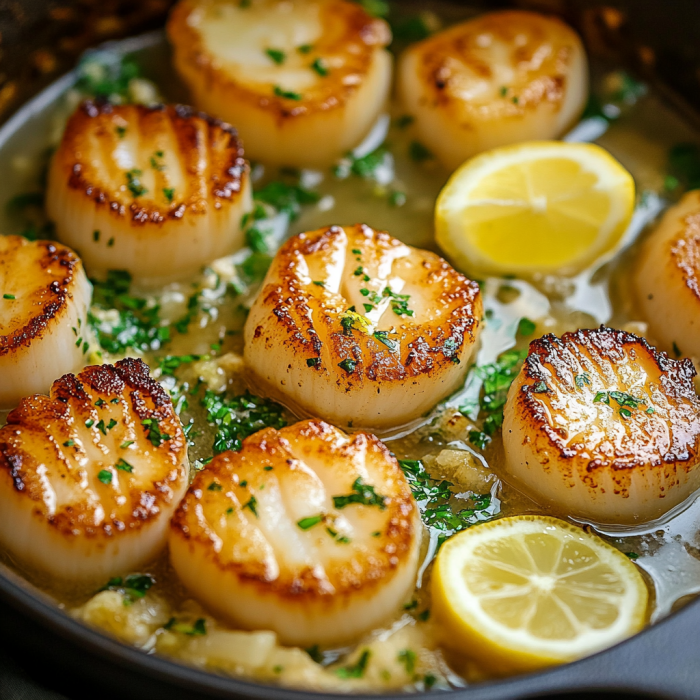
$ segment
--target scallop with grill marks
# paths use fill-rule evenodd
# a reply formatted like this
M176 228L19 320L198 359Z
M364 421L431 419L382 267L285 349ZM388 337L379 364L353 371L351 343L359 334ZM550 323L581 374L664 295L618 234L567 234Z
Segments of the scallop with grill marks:
M57 243L46 241L31 242L20 236L0 236L0 409L13 407L27 394L47 391L55 378L83 366L88 343L85 338L87 313L91 297L91 289L80 260L69 248Z
M246 439L240 452L220 454L196 477L172 521L170 544L172 564L185 585L205 606L238 626L275 631L284 644L304 645L348 643L390 618L414 588L421 534L420 515L398 462L375 436L359 432L350 437L321 421L306 421L281 430L265 429Z
M339 424L386 429L401 425L420 416L463 383L480 322L482 305L478 284L463 277L435 254L408 246L386 234L364 225L346 227L334 226L295 236L286 243L274 259L260 293L249 314L244 331L246 360L260 389L298 410Z
M639 262L634 273L634 280L638 298L653 335L667 350L676 349L680 352L700 360L700 191L696 190L687 193L677 205L669 209L642 249Z
M248 169L241 144L233 127L183 106L153 107L86 102L72 115L51 166L47 198L47 211L56 224L59 239L78 250L91 276L112 269L126 270L145 284L156 284L195 273L209 261L233 252L243 244L241 218L252 207Z
M695 370L690 360L676 361L648 345L645 340L625 332L603 327L564 334L561 339L550 334L533 342L523 368L510 389L505 411L503 430L507 472L530 493L567 514L606 524L633 524L654 520L686 500L700 487L700 401L694 389Z
M189 87L196 106L230 121L239 129L251 159L298 167L324 167L356 146L371 128L387 99L391 84L392 59L386 48L391 39L389 28L383 20L370 16L361 4L339 0L253 0L244 4L230 0L181 0L173 11L168 26L169 37L173 45L175 66Z
M127 572L152 559L166 543L168 522L188 484L188 464L185 438L168 394L149 375L148 368L141 360L125 359L114 365L89 366L77 375L68 374L54 383L49 396L37 395L23 399L0 431L0 542L15 556L30 567L60 579L74 581L98 581Z
M414 118L417 137L452 170L468 158L480 152L519 141L555 139L579 117L586 103L588 83L586 55L580 39L572 29L556 18L525 11L501 11L487 14L454 26L408 48L401 57L398 68L398 88L405 107Z

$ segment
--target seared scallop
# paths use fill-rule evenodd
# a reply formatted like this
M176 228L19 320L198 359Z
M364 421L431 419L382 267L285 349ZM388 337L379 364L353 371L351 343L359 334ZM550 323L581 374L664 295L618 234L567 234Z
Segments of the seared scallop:
M74 581L98 581L133 570L153 558L166 544L168 522L188 484L187 443L167 392L149 376L148 368L141 360L125 359L114 365L89 366L77 375L68 374L55 382L49 395L34 395L23 399L0 431L0 542L13 556L31 568L60 579Z
M0 236L0 409L14 407L23 396L36 392L47 392L54 378L83 367L88 344L85 336L87 314L91 298L91 289L80 260L69 248L55 242L43 241L31 242L21 236Z
M695 369L689 360L676 361L648 345L644 339L623 331L604 328L566 333L560 339L550 334L531 343L529 354L508 395L503 428L506 473L538 500L551 504L562 513L604 524L633 524L654 520L688 499L700 486L700 400L694 390Z
M447 29L409 47L400 58L398 69L398 89L405 108L415 119L416 134L427 148L434 152L447 168L454 169L468 158L480 152L520 141L553 139L562 134L580 115L586 103L588 86L586 55L580 39L572 29L558 19L531 12L514 10L489 13Z
M168 32L173 45L175 66L189 88L198 107L229 121L238 128L251 158L277 164L311 167L325 166L357 145L371 128L387 100L391 82L392 58L385 49L392 37L385 21L370 16L360 4L339 0L254 0L244 3L232 0L180 0L169 19Z
M386 429L404 424L420 416L463 383L480 324L482 305L478 284L463 277L438 256L406 245L384 233L363 225L346 227L334 226L295 236L276 255L244 328L245 356L256 389L275 397L298 412L315 415L338 424Z
M643 246L634 276L634 282L639 302L653 335L668 350L673 350L700 359L700 191L695 190L687 193L679 203L667 211L656 229Z
M349 642L390 618L414 588L421 535L420 515L397 460L375 436L359 432L350 437L325 422L311 420L279 430L267 428L244 440L241 452L223 452L199 472L171 522L170 549L172 564L188 590L212 611L236 625L249 629L274 630L284 644L308 646L315 644L330 645Z
M47 211L56 224L58 238L78 250L91 276L112 269L126 270L145 284L158 283L195 273L209 261L233 252L243 244L241 217L252 207L248 169L237 134L231 126L182 106L150 107L139 105L116 106L86 102L72 115L51 166L47 197Z

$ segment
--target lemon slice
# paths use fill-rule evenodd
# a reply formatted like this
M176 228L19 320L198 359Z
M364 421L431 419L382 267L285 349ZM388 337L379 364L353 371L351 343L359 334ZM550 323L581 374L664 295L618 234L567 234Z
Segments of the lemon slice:
M444 544L437 558L433 575L433 610L446 644L478 660L499 674L532 670L575 659L612 645L639 631L645 623L648 598L647 588L635 565L623 554L597 537L558 519L542 516L519 516L500 519L465 530Z
M569 274L578 271L614 247L628 226L634 209L635 188L632 176L608 153L597 145L552 141L524 143L492 150L467 161L452 176L439 195L436 206L436 236L439 244L457 266L472 272L495 274L511 273L524 275L541 272Z

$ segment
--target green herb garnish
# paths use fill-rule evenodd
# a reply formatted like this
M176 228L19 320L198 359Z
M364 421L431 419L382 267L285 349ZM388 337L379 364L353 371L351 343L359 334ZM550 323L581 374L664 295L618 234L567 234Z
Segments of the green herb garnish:
M328 75L329 71L323 58L316 58L311 65L312 70L314 70L319 76L324 77Z
M276 64L279 65L283 64L286 58L286 55L284 51L276 49L269 48L265 50L266 55Z
M320 523L324 521L324 516L320 514L319 515L307 517L302 519L297 522L298 527L303 530L307 530Z
M372 506L377 506L384 511L386 498L376 493L374 487L363 483L362 477L358 477L354 482L352 486L352 494L344 496L333 496L334 507L338 509L342 509L352 504Z
M346 373L351 374L355 371L358 362L349 358L347 358L338 363L338 366L346 372Z
M241 507L244 509L248 508L255 516L257 519L259 516L257 510L257 500L255 496L251 496L250 499Z
M192 624L184 622L178 622L176 618L172 617L164 626L164 629L186 635L191 636L201 636L206 635L206 623L205 619L201 618L198 619Z
M243 439L264 428L271 427L279 429L287 425L283 417L283 407L267 399L261 398L249 393L228 398L225 394L219 394L207 389L202 404L207 411L207 422L217 428L213 446L214 453L218 454L227 450L240 451Z
M275 86L273 90L274 95L282 98L296 101L300 101L302 99L302 95L299 93L291 91L287 91L283 89L279 86Z
M369 649L364 649L361 654L357 662L353 665L343 667L336 669L336 674L339 678L344 679L360 678L364 675L371 653Z

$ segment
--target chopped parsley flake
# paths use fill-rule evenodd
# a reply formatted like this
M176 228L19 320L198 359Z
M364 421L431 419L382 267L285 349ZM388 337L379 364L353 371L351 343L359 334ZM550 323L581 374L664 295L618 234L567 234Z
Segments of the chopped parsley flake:
M125 441L120 445L120 449L126 449L136 442L132 440L128 440L130 441Z
M413 317L416 313L407 306L410 299L410 295L399 294L393 291L389 287L385 287L382 293L383 296L391 298L391 307L393 312L400 316L406 316Z
M249 500L242 506L243 509L248 508L255 516L257 519L259 516L257 510L257 500L255 496L251 496Z
M369 649L364 649L361 654L357 662L353 665L343 667L336 669L336 674L339 678L344 679L360 678L364 675L371 653Z
M535 322L527 318L524 317L520 319L517 330L518 335L525 337L531 336L534 333L536 326Z
M319 514L319 515L307 517L302 519L297 522L298 527L303 530L307 530L324 521L324 515Z
M284 51L276 49L269 48L265 50L266 55L276 64L279 65L283 64L286 58L286 55Z
M72 447L75 445L75 441L71 439L69 439L63 443L63 446L68 447Z
M178 622L176 618L172 617L164 626L164 629L186 635L191 636L201 636L206 635L206 623L205 619L201 618L198 619L192 624L184 622Z
M297 47L297 51L302 54L306 54L310 53L313 49L313 45L309 44L304 44Z
M142 175L142 171L138 169L133 169L126 172L125 175L127 182L127 188L135 199L147 193L148 190L141 184L140 177Z
M404 129L411 125L416 119L411 115L406 114L397 118L396 122L396 126L401 129Z
M144 597L150 588L154 586L156 582L155 578L148 574L131 574L125 578L117 577L110 579L107 584L100 589L100 591L111 590L116 590L122 594L124 607L130 605L136 600Z
M531 391L534 393L545 393L549 391L549 387L545 381L537 381L532 387Z
M352 504L372 506L377 506L384 511L386 498L376 493L374 487L363 483L362 477L358 477L354 482L352 486L353 493L345 496L333 496L334 507L338 509L342 509Z
M121 139L125 136L127 129L125 126L117 126L116 128L115 126L115 131L119 139Z
M151 156L150 160L150 164L152 168L158 171L163 171L166 169L166 165L162 161L164 157L164 152L160 150L155 152L153 156Z
M645 399L639 399L627 393L618 391L612 391L608 392L602 391L597 392L593 400L594 403L603 403L610 406L611 399L617 403L619 408L619 414L625 419L631 418L632 414L631 409L635 410L646 404Z
M141 424L147 429L147 437L154 447L158 447L165 441L170 441L171 436L160 431L158 420L153 418L151 418L142 420Z
M319 365L321 361L320 358L316 357L317 358L307 358L306 362L308 367L315 367Z
M319 76L324 77L328 75L329 71L323 58L316 58L311 65L311 67Z
M485 432L476 430L471 430L468 434L468 441L478 449L483 450L491 441L491 439Z
M312 204L316 203L319 199L318 193L297 185L290 185L280 181L273 181L254 193L255 202L267 204L275 208L279 212L287 213L293 219L300 215L302 205Z
M129 473L133 473L134 469L132 465L122 458L120 458L115 465L115 468L119 470L125 471Z
M358 362L349 358L346 358L337 365L347 373L352 374L355 370Z
M164 196L169 203L172 203L174 198L175 190L174 188L163 188L162 192Z
M97 476L98 480L104 484L111 484L113 476L111 472L107 470L101 470Z
M432 152L419 142L416 141L412 141L409 147L409 155L413 161L420 163L434 158Z
M590 377L587 372L584 372L575 376L575 383L578 388L582 388L586 385L591 385Z
M406 649L399 652L397 658L398 661L405 666L406 671L408 675L413 675L415 668L417 657L416 653L410 649Z
M207 488L207 490L212 491L221 491L222 489L222 485L216 482L212 482Z
M386 346L392 352L396 352L399 348L399 344L397 340L394 340L388 337L390 333L387 331L375 331L373 334L374 338Z
M282 98L296 101L300 101L302 99L302 95L299 93L291 91L287 91L283 89L279 86L275 86L273 90L274 95Z
M10 300L15 300L16 298L16 296L12 294L6 293L4 294L3 295L3 299Z
M162 376L174 376L176 370L184 364L187 364L198 361L203 358L199 355L192 354L188 355L175 356L169 355L160 359L158 367Z

